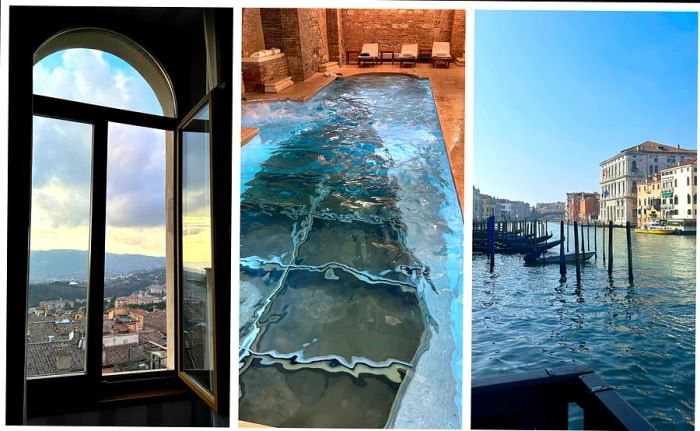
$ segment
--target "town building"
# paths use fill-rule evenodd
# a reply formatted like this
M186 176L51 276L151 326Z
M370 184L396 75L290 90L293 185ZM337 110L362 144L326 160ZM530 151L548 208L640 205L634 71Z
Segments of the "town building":
M601 170L600 181L601 192L600 209L600 218L604 221L611 221L617 225L623 225L627 222L637 223L637 187L648 175L660 172L668 168L685 162L696 157L697 151L662 144L650 141L640 144L623 150L616 155L600 163Z
M539 217L547 219L551 219L558 220L564 219L566 211L566 206L565 202L553 202L549 203L536 203L535 210Z
M473 220L477 221L482 219L484 212L483 201L479 189L473 186Z
M599 216L600 195L595 192L572 192L566 194L565 214L567 222L590 222L594 220L598 220Z
M673 219L688 220L697 218L697 159L692 159L678 165L661 171L661 214L664 219Z
M637 184L637 225L640 226L646 223L656 221L662 217L661 208L662 197L661 186L661 173L654 173L646 178L643 182Z

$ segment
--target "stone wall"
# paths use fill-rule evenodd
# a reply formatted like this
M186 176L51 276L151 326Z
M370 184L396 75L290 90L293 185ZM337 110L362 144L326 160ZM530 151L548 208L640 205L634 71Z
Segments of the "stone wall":
M326 9L297 9L298 13L298 19L301 47L301 54L302 80L306 80L319 70L319 65L329 61L326 15Z
M454 57L460 57L464 56L466 39L465 41L466 33L466 10L456 10L454 15L450 40L451 40L451 55Z
M243 83L245 88L245 92L264 92L264 84L280 78L289 76L287 68L286 56L263 62L242 62L242 69Z
M328 43L329 61L335 61L341 66L345 64L345 51L343 33L343 25L342 25L340 9L326 9L326 15L327 33Z
M260 10L261 24L263 28L264 40L265 49L274 48L283 48L282 37L283 37L282 20L282 10L277 8L262 8ZM244 33L244 39L249 36Z
M419 43L419 49L432 49L433 41L451 41L452 28L451 27L455 11L451 10L407 9L343 9L341 13L342 17L344 42L345 49L360 50L363 43L379 43L380 50L393 50L398 53L402 44Z
M264 44L261 20L260 8L243 8L242 13L242 57L249 57L252 53L266 48Z
M242 52L245 57L259 49L279 48L285 55L287 73L297 82L306 80L316 73L320 65L329 61L336 61L342 66L345 62L345 49L360 50L363 43L379 43L380 50L392 50L399 53L402 44L419 43L419 49L430 50L435 41L450 41L452 57L462 56L465 48L465 10L401 9L342 9L244 8L243 13L243 31ZM260 68L260 73L268 77L275 76L267 80L276 79L281 70L277 64ZM249 78L254 73L251 68Z

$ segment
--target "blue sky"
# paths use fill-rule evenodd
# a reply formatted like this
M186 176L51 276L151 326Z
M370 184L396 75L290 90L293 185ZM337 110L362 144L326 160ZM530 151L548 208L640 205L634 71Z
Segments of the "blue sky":
M47 118L35 117L33 127L32 229L31 250L50 249L87 249L89 232L92 127L85 124ZM158 256L165 254L165 135L163 131L110 122L108 132L107 213L106 251L116 253L137 253ZM68 49L51 54L40 61L33 67L33 87L36 94L160 115L163 111L151 87L136 70L123 60L105 52L87 49Z
M697 85L698 21L696 13L663 12L475 11L474 185L483 193L532 203L564 200L566 191L599 191L599 163L624 149L649 140L685 148L697 148Z

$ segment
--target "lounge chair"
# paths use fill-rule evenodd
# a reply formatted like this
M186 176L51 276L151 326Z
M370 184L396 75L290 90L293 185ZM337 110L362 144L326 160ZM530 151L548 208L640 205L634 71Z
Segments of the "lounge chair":
M378 43L364 43L362 47L361 51L357 58L359 67L361 67L365 64L369 62L373 64L379 61L379 48Z
M431 59L433 67L435 67L436 63L440 64L445 64L448 68L452 58L450 54L450 42L434 42L432 50Z
M401 52L398 57L399 62L401 68L404 62L411 63L415 66L418 58L418 44L405 44L401 46Z

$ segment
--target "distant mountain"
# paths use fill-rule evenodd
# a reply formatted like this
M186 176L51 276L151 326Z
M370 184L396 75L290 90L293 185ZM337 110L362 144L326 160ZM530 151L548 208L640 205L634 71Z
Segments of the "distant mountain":
M87 278L88 258L88 251L56 249L54 250L38 250L30 252L30 283L54 280L83 280ZM105 276L111 276L130 273L145 270L150 270L165 267L165 258L134 254L117 254L107 253L105 263Z

